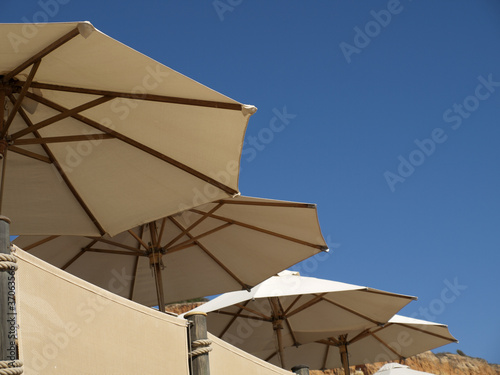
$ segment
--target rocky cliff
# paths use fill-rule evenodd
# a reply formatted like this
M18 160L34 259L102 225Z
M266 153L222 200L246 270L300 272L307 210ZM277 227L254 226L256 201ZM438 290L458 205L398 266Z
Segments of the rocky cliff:
M474 358L458 354L444 353L435 354L429 351L407 359L405 363L413 370L422 371L438 375L500 375L500 365L496 364L489 364L486 360L479 358ZM351 367L351 374L356 375L372 375L385 363L367 364L364 369L355 370L355 367ZM340 369L323 371L311 371L311 375L342 375L345 373Z

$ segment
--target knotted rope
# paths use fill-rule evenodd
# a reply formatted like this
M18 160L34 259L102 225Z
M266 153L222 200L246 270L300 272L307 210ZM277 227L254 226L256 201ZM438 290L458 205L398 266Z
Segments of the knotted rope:
M191 346L194 350L188 353L190 358L200 355L208 353L214 348L210 347L212 340L206 339L199 339L199 340L192 341Z
M17 258L13 255L0 253L0 271L6 271L10 270L15 271L18 269L17 260Z
M19 360L14 360L12 361L0 361L0 375L19 375L23 374L23 362Z

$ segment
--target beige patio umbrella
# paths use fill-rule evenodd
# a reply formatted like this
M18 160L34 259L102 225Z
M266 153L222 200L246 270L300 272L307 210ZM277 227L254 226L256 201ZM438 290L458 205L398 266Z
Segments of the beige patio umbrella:
M403 360L407 358L457 341L451 334L446 325L398 315L394 315L385 325L364 330L345 330L342 334L323 332L324 338L311 343L312 338L318 337L318 332L296 332L297 340L310 343L296 347L289 347L284 350L286 356L294 359L299 363L308 365L312 369L330 369L343 367L347 375L349 365L358 365L386 361ZM278 364L280 359L276 353L268 359L271 363ZM343 363L343 353L345 353L344 358L349 361Z
M315 205L238 196L211 203L123 232L116 236L87 237L71 236L20 236L13 243L44 260L92 283L143 304L164 306L165 302L173 302L235 290L248 289L276 273L327 248L320 229Z
M285 369L301 363L298 357L287 354L286 347L297 346L324 338L324 331L341 336L344 332L357 330L362 331L385 324L394 314L415 298L365 287L328 280L300 276L295 272L285 271L266 280L249 291L238 291L224 294L198 307L193 310L208 313L207 320L208 331L220 338L264 360L271 360Z
M125 230L210 201L233 196L238 193L239 163L247 121L256 108L243 105L190 79L101 33L88 22L50 24L0 24L0 177L0 255L10 260L9 233L39 235L57 234L99 236L107 233L114 235ZM8 332L8 276L4 271L0 276L0 331ZM4 333L0 338L0 359L6 359L10 342Z
M0 149L1 158L0 213L12 219L11 234L61 234L99 236L107 232L113 236L125 230L198 205L237 194L240 157L247 123L255 107L243 105L186 77L98 31L89 22L46 24L0 24Z

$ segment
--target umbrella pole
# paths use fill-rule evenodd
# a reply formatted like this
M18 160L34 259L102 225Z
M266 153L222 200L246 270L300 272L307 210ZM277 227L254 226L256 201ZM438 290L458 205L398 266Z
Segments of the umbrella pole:
M282 328L281 320L273 320L272 325L273 323L273 329L276 335L279 355L281 367L285 370L285 362L283 345L282 338L282 333L281 333L283 326Z
M350 375L350 371L349 364L348 355L347 344L344 343L339 346L339 348L341 359L342 365L344 369L344 374L346 375Z
M157 295L158 303L158 307L159 311L164 312L165 312L165 304L163 286L161 272L161 267L158 261L153 264L154 273L155 277Z

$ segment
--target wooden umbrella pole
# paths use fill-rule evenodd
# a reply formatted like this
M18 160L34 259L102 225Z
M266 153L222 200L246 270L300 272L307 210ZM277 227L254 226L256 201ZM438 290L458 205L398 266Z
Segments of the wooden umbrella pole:
M277 343L278 347L278 351L280 359L280 363L282 368L285 369L285 364L284 351L282 339L282 321L280 320L273 320L272 325L273 323L273 329L276 335Z
M165 312L165 304L163 287L161 271L161 267L159 261L155 261L153 265L154 274L155 278L157 295L158 301L158 307L159 311ZM158 256L154 258L157 258L161 256L161 254L157 253L152 253Z
M344 369L344 374L346 375L350 375L350 370L349 365L348 354L347 345L348 344L344 343L339 346L339 348L341 359L342 365Z

